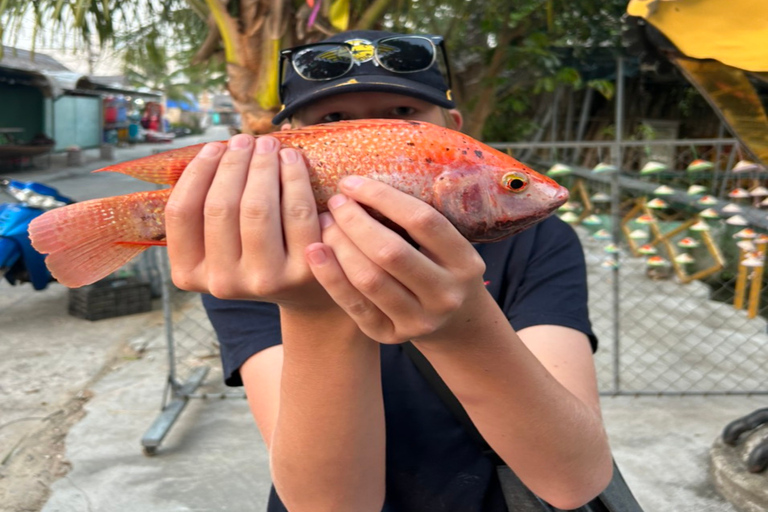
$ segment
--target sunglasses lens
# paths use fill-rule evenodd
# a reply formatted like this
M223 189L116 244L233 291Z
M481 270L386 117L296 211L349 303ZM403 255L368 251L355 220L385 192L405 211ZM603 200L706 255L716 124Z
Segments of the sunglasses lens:
M333 44L326 45L317 45L300 50L293 55L292 62L294 68L299 75L308 80L330 80L344 75L353 66L352 56L349 49L344 46Z
M380 40L376 49L378 61L384 68L394 72L404 73L420 71L427 69L433 64L435 57L435 46L430 40L420 37L398 37Z

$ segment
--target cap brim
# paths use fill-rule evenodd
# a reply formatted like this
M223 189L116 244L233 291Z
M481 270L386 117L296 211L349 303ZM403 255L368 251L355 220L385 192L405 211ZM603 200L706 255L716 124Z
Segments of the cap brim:
M360 92L378 92L400 94L416 98L446 108L455 108L455 103L448 98L448 93L417 81L411 80L403 76L363 75L359 75L352 77L344 77L340 79L328 82L297 100L287 105L273 118L272 123L278 125L290 117L298 110L321 99L341 94Z

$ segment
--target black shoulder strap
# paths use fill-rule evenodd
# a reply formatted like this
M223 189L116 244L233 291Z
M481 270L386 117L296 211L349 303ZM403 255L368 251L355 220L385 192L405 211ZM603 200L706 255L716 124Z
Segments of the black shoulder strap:
M479 432L462 405L425 356L409 341L402 344L403 349L432 388L472 438L482 449L485 454L490 457L498 464L504 464L501 459L489 445Z
M402 343L403 349L426 380L470 436L482 449L484 454L493 460L496 467L499 481L508 509L518 512L551 512L555 510L532 493L519 479L490 446L477 429L473 423L462 405L425 356L410 342Z
M425 356L410 342L401 344L404 350L427 381L468 433L482 448L484 453L495 461L503 491L510 510L523 512L554 511L558 511L536 496L521 482L488 444L472 422L462 405ZM593 501L573 512L644 512L627 485L615 461L613 478L608 487Z

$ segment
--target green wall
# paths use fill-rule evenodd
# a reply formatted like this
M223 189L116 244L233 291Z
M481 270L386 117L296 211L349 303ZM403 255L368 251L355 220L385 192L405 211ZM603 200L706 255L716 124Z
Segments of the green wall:
M44 131L44 98L40 90L33 87L0 83L0 127L6 128L17 127L25 129L23 133L14 134L20 141L27 142L35 135Z
M97 96L77 96L63 95L53 101L53 137L56 142L54 151L62 151L71 146L78 146L83 149L100 147L102 136L102 98Z

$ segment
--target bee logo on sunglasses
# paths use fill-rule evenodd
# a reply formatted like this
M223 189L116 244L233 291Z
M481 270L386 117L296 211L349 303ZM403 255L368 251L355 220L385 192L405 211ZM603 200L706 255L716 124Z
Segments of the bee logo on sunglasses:
M355 64L360 64L371 61L374 56L374 47L371 41L363 39L352 39L345 42L352 45L351 51Z
M394 52L397 49L390 46L384 45L379 45L377 49L372 42L364 39L352 39L345 42L351 45L351 52L354 64L359 65L374 59L375 52L378 50L380 56Z

